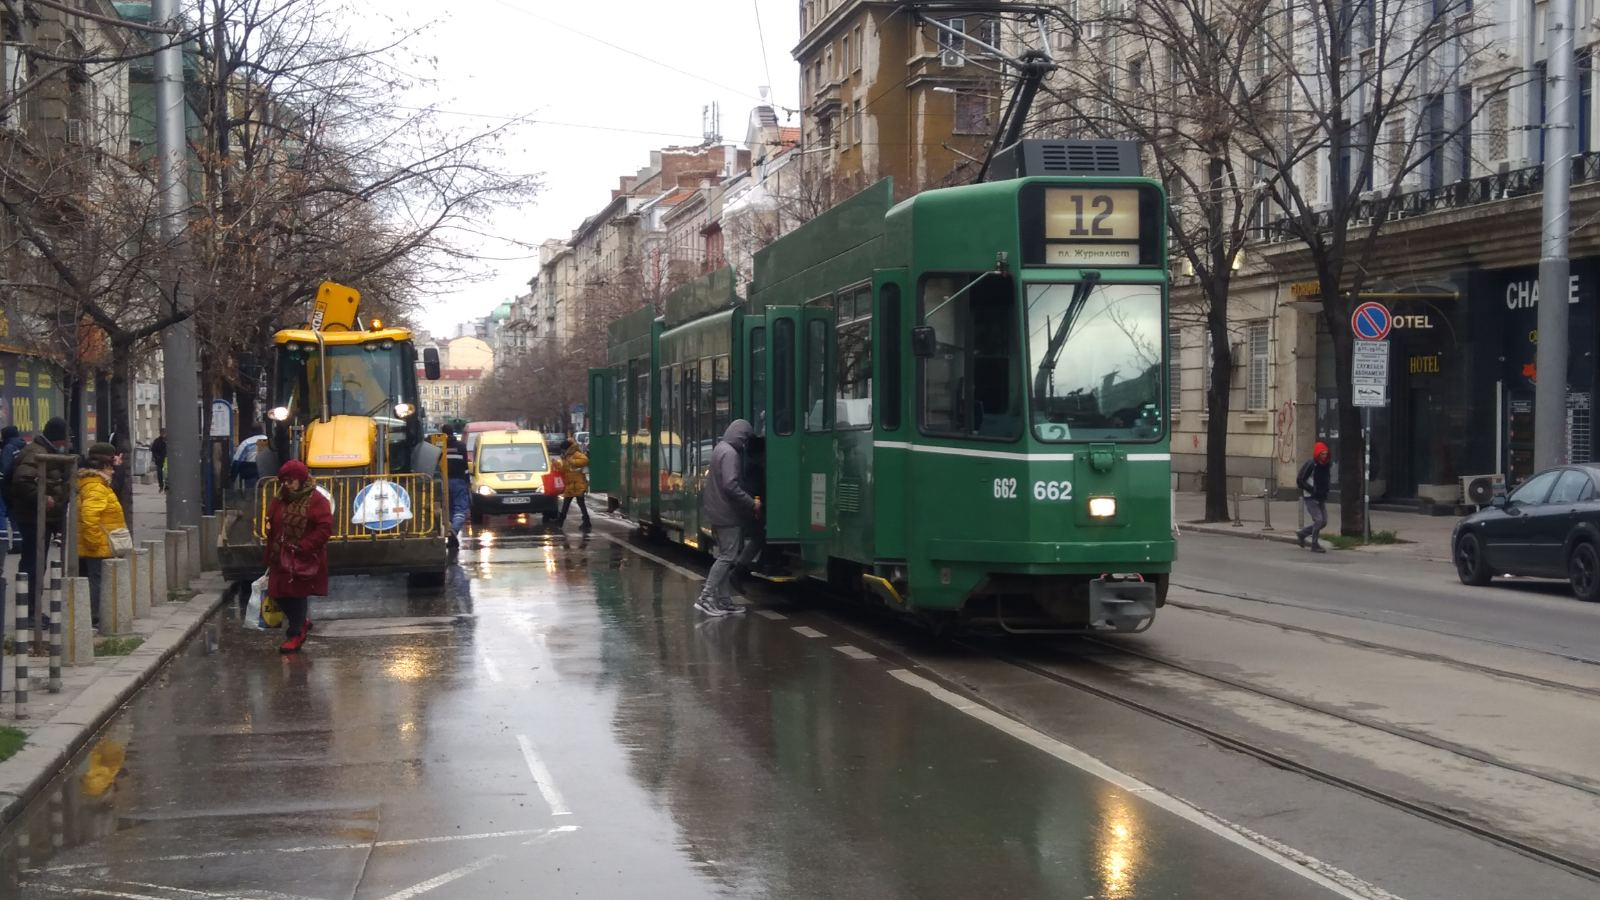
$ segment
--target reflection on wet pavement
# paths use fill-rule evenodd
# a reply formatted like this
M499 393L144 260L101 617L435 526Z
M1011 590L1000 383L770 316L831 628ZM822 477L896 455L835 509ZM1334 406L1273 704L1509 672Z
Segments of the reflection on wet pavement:
M241 631L232 612L220 621L216 653L197 642L131 703L0 840L0 896L363 898L581 896L604 897L1184 897L1310 896L1314 887L887 677L894 664L872 654L836 652L839 639L804 639L785 622L754 617L701 620L689 608L699 585L602 537L518 534L465 547L443 590L411 590L399 579L338 579L333 599L314 601L315 630L304 655L280 658L272 635Z

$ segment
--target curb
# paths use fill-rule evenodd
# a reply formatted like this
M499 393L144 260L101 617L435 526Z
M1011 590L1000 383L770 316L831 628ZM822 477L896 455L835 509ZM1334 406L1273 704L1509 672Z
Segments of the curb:
M1180 522L1178 526L1180 534L1191 531L1199 533L1262 540L1274 541L1282 543L1296 543L1296 539L1292 533L1284 532L1265 532L1258 528L1240 527L1215 523L1196 523Z
M225 584L217 573L207 573L194 583L195 596L180 605L165 625L146 639L145 643L94 681L49 720L29 733L27 744L3 766L22 770L0 781L0 828L11 823L35 796L43 790L140 688L150 682L165 663L182 650L223 603L222 588Z
M1180 535L1185 532L1189 532L1239 538L1270 541L1295 545L1297 541L1293 532L1263 532L1259 528L1243 527L1236 528L1230 525L1214 523L1196 523L1180 522L1178 526ZM1425 551L1405 554L1411 558L1423 561L1439 563L1453 563L1450 558L1437 556ZM1343 552L1381 553L1384 551L1369 547L1355 547Z

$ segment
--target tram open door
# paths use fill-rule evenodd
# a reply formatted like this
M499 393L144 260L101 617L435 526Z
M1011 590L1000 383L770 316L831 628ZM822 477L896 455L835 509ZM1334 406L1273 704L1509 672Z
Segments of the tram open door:
M590 460L590 485L591 491L613 495L620 485L620 433L614 410L614 375L610 369L589 369L588 409L591 420L589 454Z

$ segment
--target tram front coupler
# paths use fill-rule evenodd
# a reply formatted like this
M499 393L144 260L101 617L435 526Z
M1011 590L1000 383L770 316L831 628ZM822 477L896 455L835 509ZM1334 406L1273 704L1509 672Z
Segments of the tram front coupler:
M1089 583L1090 620L1122 633L1137 633L1148 629L1153 621L1159 601L1157 585L1136 574L1126 575L1106 574Z

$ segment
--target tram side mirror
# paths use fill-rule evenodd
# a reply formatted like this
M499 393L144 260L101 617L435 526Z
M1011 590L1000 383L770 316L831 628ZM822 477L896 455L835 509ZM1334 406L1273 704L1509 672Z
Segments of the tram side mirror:
M424 372L426 380L437 380L441 377L440 356L436 347L426 347L423 352Z
M911 331L911 341L914 357L925 359L934 357L937 352L937 340L935 329L931 326L923 325L913 327Z

